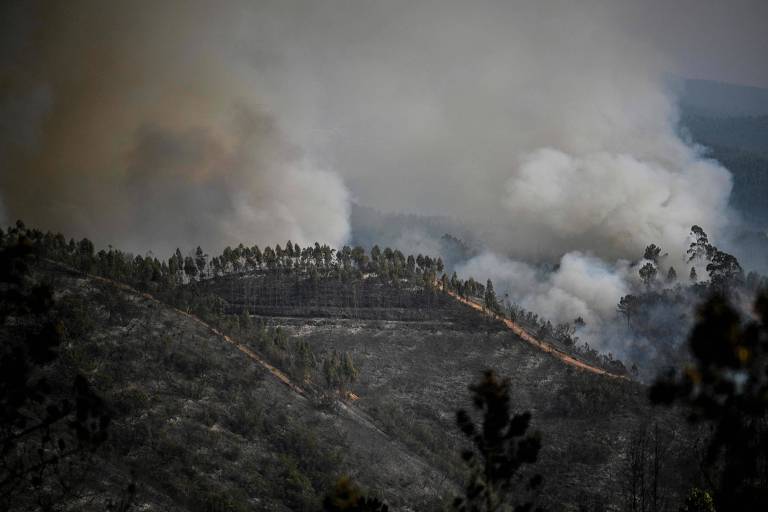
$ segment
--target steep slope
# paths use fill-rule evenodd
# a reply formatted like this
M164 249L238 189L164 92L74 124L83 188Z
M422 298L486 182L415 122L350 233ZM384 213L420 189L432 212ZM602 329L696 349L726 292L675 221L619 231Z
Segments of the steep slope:
M420 290L405 288L395 292L386 292L366 283L366 294L379 294L378 298L368 296L345 308L344 293L329 298L322 296L311 306L295 307L266 306L232 290L253 288L259 279L246 276L209 284L210 289L221 294L234 314L248 310L287 333L291 339L306 341L319 357L337 351L350 353L360 370L359 380L350 389L358 398L353 404L372 418L376 425L443 472L447 481L460 486L464 476L459 454L463 442L455 426L456 409L469 407L467 386L489 367L512 379L514 407L534 412L534 427L542 431L544 447L539 466L547 481L541 500L555 511L597 504L616 507L624 500L628 477L628 457L634 439L653 425L679 438L664 448L669 454L686 449L679 435L684 421L672 411L651 409L644 387L573 358L479 310L477 306L439 292L434 300L426 301ZM669 497L687 486L672 463L666 463L664 491ZM691 462L684 455L673 459L669 460ZM395 308L395 304L411 303L409 308Z
M516 409L533 411L534 428L542 431L544 447L539 468L547 477L544 500L556 510L569 503L574 506L598 498L616 505L621 493L620 477L630 435L654 415L646 403L644 390L634 383L620 381L572 367L524 342L512 333L494 323L480 321L470 328L452 324L390 321L376 322L325 320L317 322L283 318L278 322L294 336L304 338L319 352L335 350L349 351L360 368L360 379L351 389L359 398L354 405L369 414L379 426L391 435L404 440L410 448L458 482L462 476L458 453L463 444L455 426L455 410L469 407L467 384L476 380L482 369L491 368L512 379L513 402Z
M541 351L549 354L568 365L594 374L617 378L626 378L625 376L612 373L612 372L591 364L565 352L554 345L544 340L538 338L529 332L520 324L504 316L488 311L477 301L461 297L454 292L447 290L445 292L455 300L487 316L500 322L522 340L537 348Z
M82 316L71 321L84 323L83 333L68 346L63 358L65 363L85 371L97 390L113 405L115 416L108 451L101 454L105 475L104 487L113 489L135 473L139 490L138 500L146 510L316 510L323 495L339 474L350 474L363 484L374 485L377 492L396 507L425 509L448 489L441 474L404 447L399 440L382 432L361 411L312 401L280 371L268 366L259 357L196 318L157 302L150 296L101 280L56 271L46 277L56 281L60 301Z
M455 427L455 410L469 407L467 387L487 367L511 378L514 408L532 412L544 446L536 469L546 477L539 502L554 510L576 510L580 507L616 507L625 500L633 442L653 425L670 436L663 450L675 464L686 464L684 436L679 436L681 420L673 412L650 409L642 386L575 366L521 338L504 324L444 294L412 287L395 289L373 284L351 304L343 293L298 308L275 301L248 321L259 320L282 332L290 343L305 342L319 360L335 352L348 353L361 373L350 389L350 401L325 391L317 371L304 380L281 368L244 337L228 336L197 317L164 304L150 295L101 278L87 277L51 264L43 277L54 282L71 322L80 326L64 354L63 363L84 372L112 406L116 415L108 448L100 454L104 488L114 491L135 475L139 491L137 500L145 510L317 510L319 501L338 476L346 473L397 510L437 510L459 492L465 475L459 455L464 443ZM194 294L213 290L236 300L222 302L224 326L243 317L246 310L234 290L248 286L246 277L195 284ZM666 462L662 471L664 496L673 497L688 487L676 465Z

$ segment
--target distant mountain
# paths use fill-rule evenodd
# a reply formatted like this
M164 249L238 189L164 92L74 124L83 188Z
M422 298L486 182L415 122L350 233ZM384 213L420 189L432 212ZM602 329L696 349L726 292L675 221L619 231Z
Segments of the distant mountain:
M765 116L768 115L768 89L703 80L695 80L689 79L682 82L679 94L683 111L714 117Z
M726 147L730 149L753 153L756 156L764 158L768 157L768 115L758 116L724 117L717 117L702 115L687 111L682 111L681 122L690 136L696 143L709 147Z
M731 197L731 204L750 225L754 231L738 234L737 238L751 240L750 247L756 243L762 250L737 251L750 265L764 270L765 258L760 257L755 261L750 261L755 254L760 255L768 246L768 239L764 234L768 225L768 143L768 89L699 80L685 80L680 90L679 103L681 112L680 127L681 135L692 142L703 147L704 156L718 161L732 173L734 178L734 187Z

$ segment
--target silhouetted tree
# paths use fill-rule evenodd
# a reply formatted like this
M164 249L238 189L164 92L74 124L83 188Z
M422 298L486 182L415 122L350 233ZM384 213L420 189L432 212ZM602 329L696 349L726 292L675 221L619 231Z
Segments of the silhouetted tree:
M689 262L699 259L709 259L713 248L709 242L707 235L701 227L695 225L691 227L691 233L690 235L693 240L689 246L687 253Z
M46 372L58 358L58 348L66 331L55 311L52 291L49 286L36 283L31 274L29 265L37 259L28 240L21 238L18 244L0 250L0 510L10 510L22 504L47 511L74 494L79 479L87 468L85 457L105 440L110 417L103 402L91 389L83 375L77 375L71 380L56 375L56 380L50 380Z
M203 277L205 274L205 270L207 263L208 255L204 254L202 248L198 246L195 252L194 261L198 271Z
M666 432L656 423L651 429L644 425L630 435L628 442L628 451L622 479L625 508L628 512L660 512L667 509L670 488L665 484L669 479L669 455L671 435Z
M184 265L183 269L188 278L192 280L196 277L198 273L198 269L194 262L193 258L188 256L184 260Z
M662 249L654 244L649 244L651 245L647 246L644 252L644 259L648 260L654 263L654 264L658 264L659 257Z
M677 273L674 267L670 266L667 273L666 279L668 283L672 283L676 281L677 279Z
M460 410L457 414L457 425L472 444L472 448L462 452L462 457L470 471L464 497L456 498L454 505L458 510L470 512L508 510L522 512L531 510L534 502L522 500L521 496L538 489L542 482L542 477L537 474L528 477L524 475L523 468L536 462L541 445L538 434L526 434L531 418L530 412L513 415L510 411L509 379L499 380L493 371L485 371L481 381L469 387L472 394L474 407L482 416L482 424L477 425L466 411Z
M492 281L488 278L485 289L484 300L484 304L487 309L494 312L499 312L500 308L493 286Z
M714 249L711 260L706 269L709 273L711 285L720 290L726 290L732 286L737 285L742 283L744 279L743 270L737 259L733 255Z
M77 266L79 270L86 273L91 271L94 263L94 246L92 242L86 238L83 238L78 244Z
M699 308L697 320L689 336L689 345L695 363L683 371L671 374L657 381L651 389L651 399L658 403L682 402L691 407L691 420L709 422L715 427L706 458L711 479L717 481L714 498L717 510L768 511L768 294L757 297L754 308L754 319L746 323L722 294L716 294Z
M640 268L639 273L641 279L646 286L646 287L650 287L654 282L656 278L658 271L656 267L653 263L649 262Z
M631 319L637 305L637 298L632 295L628 295L621 297L617 307L618 312L619 312L625 316L627 320L627 326L631 328Z

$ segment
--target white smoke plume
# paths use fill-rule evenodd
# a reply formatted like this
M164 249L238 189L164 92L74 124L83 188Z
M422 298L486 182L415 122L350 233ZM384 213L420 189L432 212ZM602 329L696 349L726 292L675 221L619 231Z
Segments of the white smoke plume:
M555 271L538 269L529 264L499 256L490 252L486 252L457 267L456 272L461 278L491 279L499 298L518 305L556 324L573 322L577 317L581 317L587 325L578 334L594 347L620 355L624 351L616 345L617 340L604 336L605 328L613 322L616 316L616 306L620 298L630 292L630 271L628 262L620 261L612 265L590 255L578 252L567 253L561 259Z
M338 245L349 236L349 199L384 212L406 212L455 218L491 251L517 260L560 262L559 270L545 277L526 264L495 260L468 262L463 271L477 270L477 277L506 275L519 302L554 320L605 319L627 286L623 260L636 259L648 243L660 244L674 258L681 256L689 226L699 224L716 240L732 226L730 173L678 137L676 100L669 75L729 71L762 80L757 65L738 70L729 41L744 49L744 62L763 63L757 50L766 36L759 22L768 5L757 1L715 2L636 2L631 0L407 1L280 0L105 3L85 0L60 4L19 4L3 13L0 108L3 113L0 193L9 217L137 249L199 244L214 250L227 243L323 240ZM396 239L403 247L427 251L436 246L412 229ZM705 34L719 33L726 13L740 29L708 43Z
M630 1L561 2L557 1L475 2L427 1L411 2L266 2L244 15L242 23L258 36L242 33L243 41L259 41L259 53L253 67L263 75L256 79L265 102L279 115L292 139L324 156L344 177L357 201L385 212L401 211L450 216L474 227L492 250L524 259L556 259L572 250L587 251L608 259L631 258L652 240L677 253L690 225L697 222L717 238L732 218L727 206L731 187L730 174L716 163L705 161L678 136L676 100L668 76L679 69L678 55L657 43L657 34L666 30L657 18L650 20ZM669 19L692 15L674 8Z
M560 239L570 239L574 246L598 251L605 256L639 256L646 245L652 242L681 255L691 225L701 224L719 235L729 223L728 200L731 188L731 176L725 169L713 162L697 159L692 152L685 155L685 160L663 164L657 159L641 160L631 154L591 153L578 157L553 149L546 148L527 155L522 160L516 174L507 181L504 205L517 222L536 226Z
M690 20L691 10L675 7L656 17L666 4L641 9L632 1L418 1L366 2L289 0L249 2L137 2L109 4L84 0L63 5L23 4L8 11L8 53L3 55L3 105L23 105L11 109L14 130L2 130L5 146L12 131L36 135L31 148L9 150L1 185L9 214L59 229L91 230L137 244L166 238L166 227L123 222L147 209L141 204L120 205L131 154L146 125L178 134L202 133L217 146L233 149L241 136L225 124L239 104L271 118L282 139L301 159L338 173L357 202L380 210L451 216L481 231L491 249L518 257L555 259L572 250L590 251L604 258L632 257L647 242L674 244L694 221L717 237L731 215L726 208L730 185L727 171L703 160L677 136L675 99L666 78L684 65L679 46L668 44L679 20ZM286 204L272 220L246 228L284 202L280 194L320 207L345 203L346 194L332 175L271 171L257 180L224 178L225 186L185 175L185 184L198 183L204 190L228 188L240 194L225 196L229 234L217 232L220 223L205 221L217 208L201 214L198 231L175 232L218 245L242 232L252 239L272 237L258 226L285 226L285 231L339 244L345 234L344 205L285 220L296 207ZM31 188L41 180L49 183L50 197L34 202ZM278 163L260 158L258 168L295 167L296 154ZM700 13L703 28L717 22L716 12ZM271 187L271 178L283 174L292 181ZM104 213L117 203L122 215ZM163 195L152 189L159 211ZM312 186L298 183L311 175ZM260 206L267 195L273 204Z
M5 3L0 14L5 44L0 60L0 196L10 218L77 237L88 236L101 246L109 244L143 253L150 250L161 256L178 247L186 249L199 245L212 252L237 243L276 244L290 240L304 245L318 241L338 245L349 237L349 194L342 177L304 147L300 147L281 127L280 118L264 104L246 54L259 48L254 39L241 49L238 34L229 30L244 5L231 4L224 11L207 2L155 2L105 3L85 0L58 4L29 2Z
M126 178L127 202L140 208L124 207L126 222L139 237L133 245L167 246L167 239L183 247L191 243L207 247L224 243L257 242L261 244L282 243L289 239L304 246L319 241L340 244L349 237L349 200L347 191L339 175L320 168L308 158L291 155L269 116L242 109L237 115L238 121L225 135L229 135L229 142L204 130L173 131L153 126L145 126L138 130L135 143L129 157Z

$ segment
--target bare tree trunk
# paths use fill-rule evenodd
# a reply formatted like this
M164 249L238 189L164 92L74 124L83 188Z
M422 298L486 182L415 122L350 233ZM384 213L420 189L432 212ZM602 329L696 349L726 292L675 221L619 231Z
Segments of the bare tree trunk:
M660 466L660 456L661 458L660 450L659 429L658 424L654 424L654 442L653 465L653 477L652 500L652 507L653 512L658 512L659 510L658 490Z

